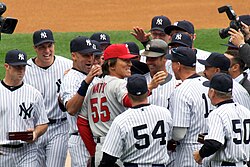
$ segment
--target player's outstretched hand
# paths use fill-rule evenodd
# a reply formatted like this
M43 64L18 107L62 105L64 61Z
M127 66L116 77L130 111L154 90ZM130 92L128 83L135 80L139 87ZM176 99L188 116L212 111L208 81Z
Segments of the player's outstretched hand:
M193 156L195 160L198 164L202 164L202 159L199 153L199 150L198 150L194 152L193 155Z
M150 91L151 91L156 88L158 87L158 85L164 82L165 82L166 76L167 78L167 73L164 72L164 71L160 71L158 72L154 75L152 80L151 81L148 85L149 92Z
M130 34L132 34L137 40L141 42L145 42L149 41L149 36L152 34L148 33L144 33L146 32L141 28L137 26L138 27L133 27L134 32L130 32Z
M31 140L22 140L27 142L29 143L32 143L36 141L38 137L34 129L30 128L31 129L27 129L27 132L32 132L33 134L33 139Z
M102 74L102 69L100 65L93 65L90 71L86 77L85 81L88 85L89 84L92 82L93 78Z

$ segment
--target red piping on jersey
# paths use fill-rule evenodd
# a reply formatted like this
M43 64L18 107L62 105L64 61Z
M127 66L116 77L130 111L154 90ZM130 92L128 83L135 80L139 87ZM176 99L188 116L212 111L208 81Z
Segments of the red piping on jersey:
M87 120L83 118L78 116L77 121L78 130L81 137L83 141L84 142L87 149L88 150L91 157L94 157L96 149L96 143L94 141L93 135L90 128L88 121L89 120Z

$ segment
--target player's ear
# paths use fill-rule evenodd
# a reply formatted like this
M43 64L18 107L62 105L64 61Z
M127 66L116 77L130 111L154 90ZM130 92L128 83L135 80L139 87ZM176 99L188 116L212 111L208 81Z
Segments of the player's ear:
M76 55L77 57L76 52L71 52L72 60L75 61L76 59Z

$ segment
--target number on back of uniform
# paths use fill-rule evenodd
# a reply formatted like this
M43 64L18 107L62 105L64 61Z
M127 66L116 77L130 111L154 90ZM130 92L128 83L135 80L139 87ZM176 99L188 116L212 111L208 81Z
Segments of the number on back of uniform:
M139 134L139 131L147 128L147 124L142 124L144 125L138 125L140 126L133 127L134 138L138 140L144 140L144 144L135 144L135 147L138 149L143 149L149 147L150 143L150 138L149 134ZM165 121L161 120L160 121L159 120L153 130L151 136L152 134L153 139L157 139L160 138L160 145L165 145L166 143L166 134L164 126L164 122Z

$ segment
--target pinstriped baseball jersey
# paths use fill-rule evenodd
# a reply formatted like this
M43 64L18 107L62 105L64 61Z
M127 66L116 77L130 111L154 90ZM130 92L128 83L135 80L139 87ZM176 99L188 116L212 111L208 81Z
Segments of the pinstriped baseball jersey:
M171 75L172 79L170 81L162 85L160 85L155 89L152 90L152 94L148 97L149 103L152 104L168 108L168 101L172 92L173 92L175 88L177 83L175 77L170 74L169 75L168 77L170 77ZM148 73L144 75L147 81L147 83L150 83L152 79L152 76L151 78L150 73Z
M184 80L182 84L175 89L170 98L170 105L169 109L172 114L173 120L173 127L188 127L187 132L184 138L179 143L197 143L198 134L207 132L207 124L206 119L208 115L209 108L211 105L210 100L207 95L208 93L208 88L202 85L203 82L208 80L203 77L194 77L196 78L191 78Z
M123 106L123 99L127 93L126 85L127 81L126 80L117 78L117 77L107 75L103 78L99 81L99 82L92 86L92 87L85 98L80 114L88 119L90 127L94 136L106 136L107 133L111 125L111 124L115 117L127 109Z
M34 63L32 59L29 59L28 62L31 66L26 68L26 72L24 77L24 81L29 84L33 86L39 90L44 98L45 108L46 109L48 118L53 119L58 119L66 117L66 113L62 112L59 107L57 99L60 88L61 82L64 72L72 67L72 61L63 57L59 56L55 56L55 58L54 62L49 68L45 69L39 67Z
M86 74L75 69L70 69L67 74L65 74L62 80L62 82L60 92L60 96L62 100L64 105L66 105L66 102L74 96L81 85L81 82L86 78ZM78 113L74 116L70 116L68 113L67 115L70 126L70 130L69 133L73 133L78 131L78 129L76 123ZM95 83L97 79L98 78L94 78L89 87L89 90L92 86L94 82Z
M208 125L209 127L207 136L205 136L205 140L208 139L212 139L217 141L224 145L225 142L225 147L224 147L211 156L211 161L217 161L236 162L245 161L249 160L250 154L250 143L249 145L250 139L250 112L248 109L236 102L234 103L227 103L220 106L216 109L212 111L208 118Z
M237 102L250 110L250 96L244 87L234 80L233 81L233 92L232 90L233 99L236 103Z
M172 120L170 112L166 108L158 106L152 105L146 105L138 108L131 108L116 117L112 124L103 144L102 151L106 153L115 157L120 157L122 162L136 163L140 165L144 165L161 164L166 164L168 159L166 143L172 137L168 136L172 133Z
M13 132L26 131L31 128L35 128L35 126L48 123L48 122L42 97L39 91L33 87L25 83L17 89L10 91L2 81L0 84L0 90L1 94L0 99L0 120L1 124L0 129L0 145L5 144L14 144L27 143L20 140L11 141L7 139L7 132Z

